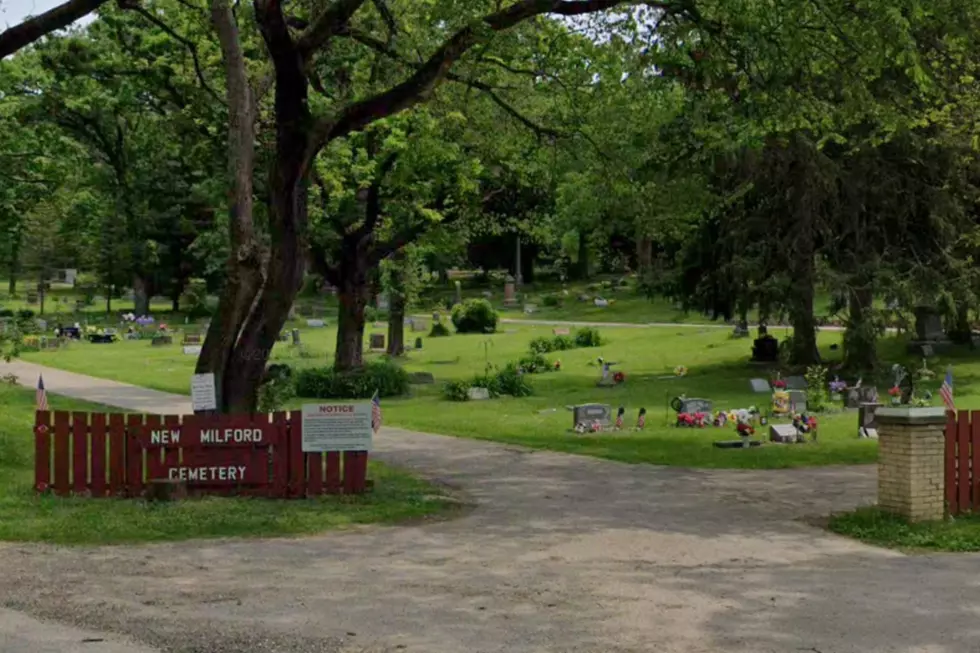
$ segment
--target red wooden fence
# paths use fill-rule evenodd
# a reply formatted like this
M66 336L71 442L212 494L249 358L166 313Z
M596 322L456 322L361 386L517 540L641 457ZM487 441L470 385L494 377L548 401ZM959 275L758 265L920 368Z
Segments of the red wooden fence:
M949 413L945 434L945 498L949 515L955 515L980 510L980 411L959 411L958 414Z
M368 452L305 453L302 449L302 412L247 416L183 416L129 415L55 411L37 411L35 429L35 489L40 492L50 490L61 497L73 494L97 497L118 496L141 497L148 483L158 480L183 481L191 494L225 494L296 498L326 494L355 494L365 492Z

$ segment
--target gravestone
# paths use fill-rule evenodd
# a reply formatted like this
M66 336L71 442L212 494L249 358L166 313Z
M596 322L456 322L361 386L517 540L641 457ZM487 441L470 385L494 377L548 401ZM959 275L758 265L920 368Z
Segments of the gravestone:
M863 430L871 429L876 431L878 426L876 413L878 408L883 406L879 403L862 403L859 408L858 418L859 436Z
M291 344L294 346L299 346L301 343L301 338L299 329L294 328L291 332Z
M186 333L183 338L182 345L198 345L202 343L201 335L194 333Z
M323 328L325 325L325 321L321 319L309 319L306 321L308 327L315 328Z
M508 275L505 280L504 295L504 306L512 306L516 304L516 290L515 281L512 276Z
M566 327L562 328L557 328L553 329L553 335L558 336L566 336L570 335L570 329Z
M491 399L489 390L487 388L477 387L472 387L468 389L468 398L471 400L487 400Z
M423 347L423 340L421 337L417 337L415 341L415 349L420 351Z
M732 335L733 338L744 338L749 336L749 331L748 324L744 321L736 324L733 330Z
M787 390L806 390L808 386L806 379L801 376L790 376L786 378L786 386Z
M751 388L754 393L765 394L771 393L771 388L768 380L759 378L750 379Z
M806 392L801 390L790 390L789 392L790 400L789 398L791 412L798 413L803 413L807 412L807 399Z
M672 405L678 413L685 413L692 414L700 412L703 413L711 413L713 409L712 401L700 398L677 398Z
M151 346L156 347L160 346L164 346L173 344L173 339L172 335L168 334L158 334L154 335L151 341Z
M34 291L29 291L27 294L27 304L38 304L38 293Z
M779 347L777 339L767 334L761 336L754 341L752 352L752 361L756 362L769 363L779 362Z
M926 342L941 341L946 339L941 317L939 313L933 308L926 306L922 306L914 308L916 334L917 340Z
M423 319L415 318L411 320L411 332L428 332L428 323Z
M856 409L860 407L861 403L861 399L858 388L850 388L846 390L845 403L845 407L849 409Z
M588 424L592 424L597 421L604 427L609 427L612 423L612 406L605 404L585 404L573 406L573 428L581 423Z
M409 374L409 382L414 385L425 385L434 384L435 380L433 374L426 372L414 372Z
M370 341L369 345L371 349L378 349L380 350L385 348L385 338L384 334L370 334Z
M182 348L182 353L186 355L200 355L202 348L200 345L184 345Z
M379 311L385 312L389 311L390 307L390 300L387 294L383 292L383 294L378 295L376 302L377 307Z
M797 442L797 437L798 433L796 428L791 424L775 424L770 425L769 438L771 442L782 443L793 443Z

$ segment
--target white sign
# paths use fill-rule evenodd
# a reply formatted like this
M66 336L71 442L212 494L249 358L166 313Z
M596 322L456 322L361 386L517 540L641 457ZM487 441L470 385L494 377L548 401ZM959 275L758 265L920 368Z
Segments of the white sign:
M191 382L191 395L192 407L194 411L217 410L215 379L213 372L204 374L193 374Z
M310 327L321 328L325 326L324 320L320 319L307 319L307 326Z
M184 345L183 348L183 354L188 355L199 355L203 347L199 345Z
M345 402L328 404L306 404L302 406L302 451L309 452L371 451L372 446L372 406L370 402L358 403Z

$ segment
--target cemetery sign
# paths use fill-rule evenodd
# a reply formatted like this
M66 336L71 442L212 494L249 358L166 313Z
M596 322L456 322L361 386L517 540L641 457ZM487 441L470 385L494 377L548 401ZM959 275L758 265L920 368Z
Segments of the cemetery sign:
M302 451L307 452L319 452L370 451L372 447L372 408L370 402L346 402L327 404L303 404L302 409Z

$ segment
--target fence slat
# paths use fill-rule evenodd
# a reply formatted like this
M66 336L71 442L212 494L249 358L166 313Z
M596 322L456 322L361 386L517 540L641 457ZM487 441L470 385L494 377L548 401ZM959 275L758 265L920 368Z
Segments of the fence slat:
M338 494L341 490L341 456L339 452L329 452L325 455L326 461L326 492L330 494Z
M363 493L366 488L367 465L368 457L368 452L355 452L355 465L354 470L355 478L353 484L353 493L358 494Z
M291 411L290 416L291 426L288 446L289 468L289 496L294 497L302 497L306 495L306 485L304 459L302 448L302 411Z
M131 497L141 497L143 490L143 451L136 434L142 429L142 415L128 415L126 420L127 428L125 436L126 448L126 470L127 494Z
M88 461L89 457L88 434L88 413L72 412L72 487L75 494L83 494L88 488Z
M954 517L959 514L957 483L957 418L955 413L950 411L947 415L947 421L945 431L945 499L948 513Z
M47 491L51 484L51 415L49 411L37 411L35 415L35 491L40 492Z
M164 465L168 468L178 466L180 463L181 449L176 447L169 447L165 450L164 461ZM169 415L164 417L163 421L165 425L179 431L181 427L181 420L180 416L174 415Z
M102 413L94 413L91 417L90 433L91 445L91 482L90 486L92 495L96 497L104 497L106 489L106 415Z
M974 511L980 510L980 480L980 449L980 411L971 411L971 432L970 436L971 448L971 474L970 478L971 504Z
M319 496L323 494L324 482L323 457L321 453L317 452L306 453L308 477L308 494L312 496Z
M970 511L972 507L970 501L971 474L970 469L970 439L971 431L969 419L970 415L969 411L960 411L958 415L957 434L957 477L958 505L961 512Z
M343 457L343 490L344 494L355 494L363 491L365 474L363 468L366 464L366 452L346 451Z
M272 496L283 498L288 497L289 477L289 445L290 431L294 424L289 419L289 413L277 412L272 415L273 423L278 426L279 433L277 441L272 450L273 459L271 464L273 477L272 486ZM300 428L299 424L295 424L295 428Z
M69 413L65 411L56 411L54 415L55 430L54 437L54 485L56 493L60 496L67 496L69 492L70 472L70 456L69 452L70 434Z
M126 486L126 460L125 437L125 420L123 414L109 414L109 467L108 471L109 481L109 492L111 496L117 496L125 492Z

